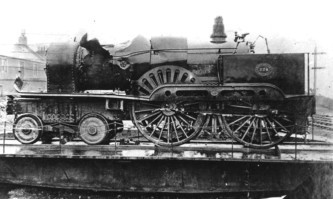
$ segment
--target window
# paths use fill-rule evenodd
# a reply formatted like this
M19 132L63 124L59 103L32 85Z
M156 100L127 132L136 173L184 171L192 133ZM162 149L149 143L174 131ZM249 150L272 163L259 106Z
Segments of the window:
M3 72L8 72L8 63L7 59L0 59L0 71Z

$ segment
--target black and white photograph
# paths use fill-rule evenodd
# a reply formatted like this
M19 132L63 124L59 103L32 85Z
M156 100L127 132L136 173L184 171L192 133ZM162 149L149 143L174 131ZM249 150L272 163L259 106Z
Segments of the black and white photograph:
M124 0L120 1L110 0L3 0L0 4L0 199L328 199L333 197L333 28L329 21L333 19L332 4L329 0L280 1L246 0L229 1L225 0Z

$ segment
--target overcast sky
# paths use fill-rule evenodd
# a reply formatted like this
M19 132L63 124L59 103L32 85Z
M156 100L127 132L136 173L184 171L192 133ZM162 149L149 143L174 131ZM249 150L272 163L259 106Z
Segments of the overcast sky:
M272 52L312 52L317 43L318 50L327 54L319 56L319 65L327 68L318 71L318 92L323 95L333 97L333 44L332 39L333 29L331 21L333 17L333 4L329 0L325 1L318 0L314 1L288 1L240 0L234 1L212 0L166 0L162 1L154 0L127 0L109 1L97 0L93 1L83 0L76 1L62 0L49 1L45 0L13 0L9 1L1 1L0 24L1 28L0 37L0 45L15 43L22 30L25 30L30 45L34 47L38 44L49 43L55 41L63 41L73 37L77 34L84 32L89 32L89 38L97 37L102 43L119 43L131 39L139 34L148 38L152 36L184 36L195 42L209 42L215 16L222 16L228 36L228 40L233 41L234 31L242 33L249 32L248 41L254 41L260 35L267 37ZM264 41L259 39L257 43L259 52L264 52Z

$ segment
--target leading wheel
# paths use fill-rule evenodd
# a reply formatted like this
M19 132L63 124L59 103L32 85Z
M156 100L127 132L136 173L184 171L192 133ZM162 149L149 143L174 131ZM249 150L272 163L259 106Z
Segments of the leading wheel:
M188 103L155 102L133 102L130 114L133 122L141 133L149 140L157 145L164 146L173 146L180 145L190 140L197 135L197 134L201 129L202 119L202 115L196 112L199 110L199 103Z
M15 121L13 127L13 133L15 138L20 142L24 144L32 144L38 141L40 138L42 134L43 128L42 122L37 116L30 114L26 114L19 116Z
M276 110L272 111L264 110L265 111L253 111L252 113L244 114L229 114L223 116L223 120L226 129L229 134L237 141L244 144L246 146L253 148L268 148L276 145L280 143L287 138L294 132L295 128L295 121L291 114L280 112Z
M109 132L110 130L108 122L106 118L99 114L91 113L86 115L80 120L79 127L79 133L82 140L86 143L90 145L92 145L103 144L107 142L109 138Z

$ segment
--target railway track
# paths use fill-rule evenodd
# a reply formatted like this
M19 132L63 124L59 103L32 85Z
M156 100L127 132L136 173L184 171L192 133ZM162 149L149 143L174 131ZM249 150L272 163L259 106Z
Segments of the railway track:
M309 123L311 125L313 125L319 128L331 131L333 131L333 116L331 115L319 115L315 114L317 115L313 115L313 118L310 118Z

